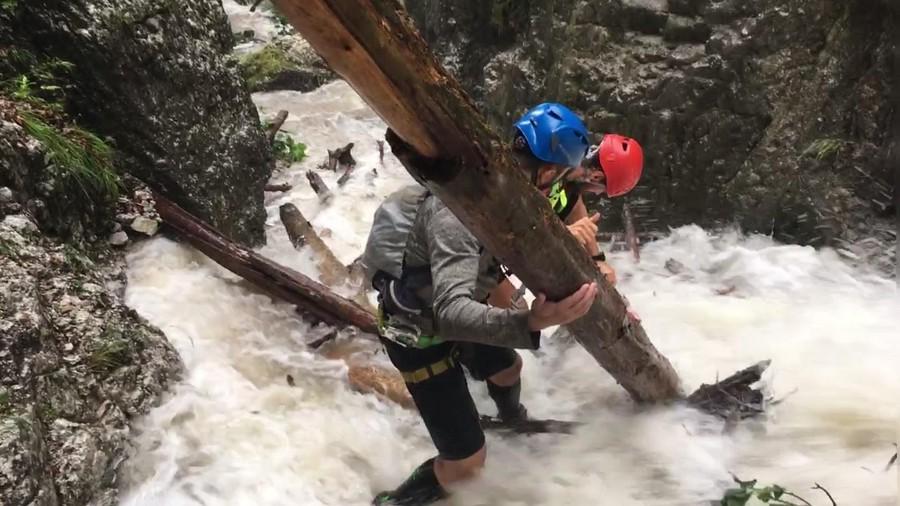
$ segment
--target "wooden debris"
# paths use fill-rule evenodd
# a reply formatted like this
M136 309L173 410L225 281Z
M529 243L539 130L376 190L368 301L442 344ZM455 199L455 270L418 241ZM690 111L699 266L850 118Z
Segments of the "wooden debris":
M279 184L268 184L264 187L264 191L269 192L286 192L291 190L293 186L288 183L281 183Z
M219 264L250 282L260 289L280 299L294 304L311 314L318 320L337 327L352 325L367 333L377 334L377 323L374 314L352 301L333 293L329 288L296 271L265 258L253 251L230 240L201 220L190 214L162 195L154 192L157 212L168 227L200 251Z
M319 197L320 201L324 203L329 202L333 195L331 191L317 173L312 170L310 170L305 173L310 185Z
M374 314L376 310L371 306L360 278L351 278L350 269L341 263L296 206L289 202L280 206L279 211L282 222L294 247L298 249L308 245L313 252L322 282L330 286L338 286L350 282L350 286L356 288L357 292L352 299L363 308Z
M349 180L351 173L354 169L356 165L348 166L344 173L337 181L338 186L341 187Z
M349 167L355 166L356 162L351 153L354 143L349 143L346 145L333 150L328 150L328 157L326 162L319 165L320 169L328 170L336 172L340 169L343 170Z
M289 115L288 111L284 110L280 110L277 114L272 123L268 126L267 133L267 138L270 145L274 144L276 136L278 132L281 128Z

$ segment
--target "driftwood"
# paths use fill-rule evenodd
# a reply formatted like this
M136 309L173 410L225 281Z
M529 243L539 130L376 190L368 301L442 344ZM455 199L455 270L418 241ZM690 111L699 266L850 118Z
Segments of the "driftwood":
M319 165L320 169L336 172L339 168L344 169L356 165L356 162L351 153L354 143L349 143L346 145L332 150L328 150L328 156L327 161Z
M380 140L376 141L379 154L379 160L383 165L384 159L384 141Z
M544 292L550 300L561 300L587 281L597 281L600 291L588 314L566 326L580 344L617 380L637 402L660 402L684 400L679 377L669 361L651 343L639 321L628 318L626 302L598 271L593 261L553 213L544 196L531 186L512 158L508 148L490 128L455 78L437 63L402 6L395 0L272 0L276 7L337 73L341 75L390 126L386 139L406 169L438 196L491 253L495 255L534 292Z
M310 170L305 174L310 185L319 197L320 201L327 203L332 198L333 194L318 174L314 170Z
M180 236L217 263L275 297L294 304L319 320L338 327L352 325L367 333L377 334L376 318L373 314L354 302L335 294L327 287L294 270L269 260L234 242L158 193L154 193L156 209L162 220Z
M281 128L289 115L288 111L284 110L280 110L271 124L267 127L267 138L270 145L274 144L276 136L278 132Z
M351 277L351 270L340 262L331 250L319 236L297 207L290 203L286 203L279 207L281 220L294 247L298 249L308 245L314 254L320 274L321 281L330 286L342 285L349 282L350 286L356 287L357 292L352 300L371 313L376 313L369 301L359 273Z
M337 186L342 187L349 179L351 174L355 167L355 164L347 167L345 171L342 175L337 181Z
M268 184L264 186L264 191L269 192L286 192L291 190L293 186L288 183L282 183L280 184Z

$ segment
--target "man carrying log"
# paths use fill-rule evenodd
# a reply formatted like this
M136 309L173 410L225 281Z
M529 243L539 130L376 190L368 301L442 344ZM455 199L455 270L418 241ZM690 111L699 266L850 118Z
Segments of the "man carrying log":
M542 329L575 321L587 312L597 292L596 283L584 283L576 292L555 303L539 293L531 309L511 306L511 298L497 295L507 289L499 286L504 277L499 264L439 199L422 186L403 188L391 196L378 208L363 259L374 287L379 293L379 336L393 365L400 371L439 454L419 465L409 478L395 490L377 494L373 505L426 505L446 496L449 485L471 477L483 467L486 458L484 433L461 366L465 365L475 379L487 381L488 392L498 407L500 419L512 423L528 416L520 401L522 360L514 349L538 349ZM569 229L589 248L596 247L595 224L588 216L580 197L560 176L568 168L579 168L589 148L588 132L578 117L560 104L543 104L529 111L517 124L516 149L522 167L530 171L532 183L545 190L555 211L573 225Z

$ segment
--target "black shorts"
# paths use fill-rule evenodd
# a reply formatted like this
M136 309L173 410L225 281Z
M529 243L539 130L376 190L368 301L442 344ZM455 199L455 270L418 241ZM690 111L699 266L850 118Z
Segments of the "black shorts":
M388 355L395 367L402 372L411 372L435 363L453 353L457 363L453 368L423 381L411 384L407 383L407 387L418 409L433 442L441 457L446 460L460 460L471 456L483 447L485 441L477 410L471 397L461 363L475 379L484 380L497 373L514 365L519 354L513 349L471 343L449 342L423 349L406 348L386 339L381 338Z

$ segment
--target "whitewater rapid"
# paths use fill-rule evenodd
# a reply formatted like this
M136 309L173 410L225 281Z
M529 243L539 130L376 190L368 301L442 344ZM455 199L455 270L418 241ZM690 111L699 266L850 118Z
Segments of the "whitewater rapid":
M682 226L660 241L645 245L638 264L627 253L611 253L610 260L619 273L619 290L631 300L655 346L673 362L687 391L763 359L773 360L764 382L774 398L787 398L769 410L768 418L730 428L718 420L681 408L636 409L619 386L577 345L547 337L540 352L524 352L523 400L532 415L586 422L575 434L507 438L488 433L488 464L481 478L458 491L448 505L706 505L731 485L731 474L786 486L816 504L828 504L824 496L809 490L816 481L829 489L841 505L897 505L898 469L885 470L900 428L900 303L894 281L846 265L835 252L775 243L768 238ZM367 505L375 492L395 486L434 451L418 415L377 397L354 392L347 383L345 363L312 352L303 345L323 333L298 319L290 305L271 299L188 247L160 236L135 246L129 253L127 304L164 331L185 361L185 376L161 404L137 423L132 457L123 465L121 506L268 505ZM381 164L375 141L383 139L386 125L341 81L308 93L276 92L253 95L264 118L283 108L291 112L284 129L309 146L307 159L271 179L293 184L293 191L268 195L267 244L260 253L317 278L311 255L293 249L277 216L280 203L295 203L345 264L361 254L374 210L387 194L412 180L389 152ZM325 159L326 150L352 141L359 166L347 185L336 189L337 174L319 172L336 193L331 203L322 207L303 175ZM495 412L482 384L470 383L477 404L486 414ZM671 258L684 267L678 275L664 267ZM370 360L387 364L383 355L370 353Z

